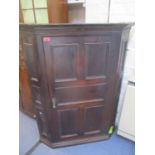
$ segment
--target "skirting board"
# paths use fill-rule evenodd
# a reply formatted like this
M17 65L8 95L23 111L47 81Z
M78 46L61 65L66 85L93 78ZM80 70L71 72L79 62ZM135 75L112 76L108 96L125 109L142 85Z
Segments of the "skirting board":
M123 130L118 130L117 133L119 135L132 141L135 141L135 136L134 136L122 131Z

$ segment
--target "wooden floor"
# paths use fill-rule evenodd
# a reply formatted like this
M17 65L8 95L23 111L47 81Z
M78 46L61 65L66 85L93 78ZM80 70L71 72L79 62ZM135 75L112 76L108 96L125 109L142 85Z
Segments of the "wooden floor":
M114 133L110 139L108 140L97 142L72 146L59 148L53 149L41 143L38 143L39 139L39 134L35 120L27 116L21 112L20 113L20 147L19 154L22 155L70 155L134 155L135 153L135 145L134 143L119 136Z

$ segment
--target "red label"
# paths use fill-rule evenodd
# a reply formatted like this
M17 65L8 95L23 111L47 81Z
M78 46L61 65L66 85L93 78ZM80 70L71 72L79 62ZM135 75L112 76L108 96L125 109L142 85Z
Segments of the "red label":
M49 42L50 41L50 37L43 37L43 41L45 42Z

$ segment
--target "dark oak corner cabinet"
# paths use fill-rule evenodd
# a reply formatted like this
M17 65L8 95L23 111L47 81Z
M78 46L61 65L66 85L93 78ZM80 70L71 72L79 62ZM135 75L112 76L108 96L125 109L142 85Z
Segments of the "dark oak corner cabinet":
M22 38L22 43L25 61L27 67L29 80L31 87L33 102L39 129L41 137L41 141L52 147L64 146L89 142L106 139L110 136L108 132L111 126L114 126L114 123L119 93L127 42L130 29L133 24L85 24L41 25L32 25L20 24L20 34Z

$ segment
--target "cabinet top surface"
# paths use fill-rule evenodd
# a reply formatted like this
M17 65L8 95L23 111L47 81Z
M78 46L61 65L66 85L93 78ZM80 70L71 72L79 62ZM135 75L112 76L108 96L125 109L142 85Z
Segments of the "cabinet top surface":
M57 24L24 24L20 23L19 26L22 27L37 28L57 28L72 27L131 27L135 24L133 23L90 23L84 24L86 23L77 24L73 24L69 23L68 25L68 23L62 24L61 23Z

